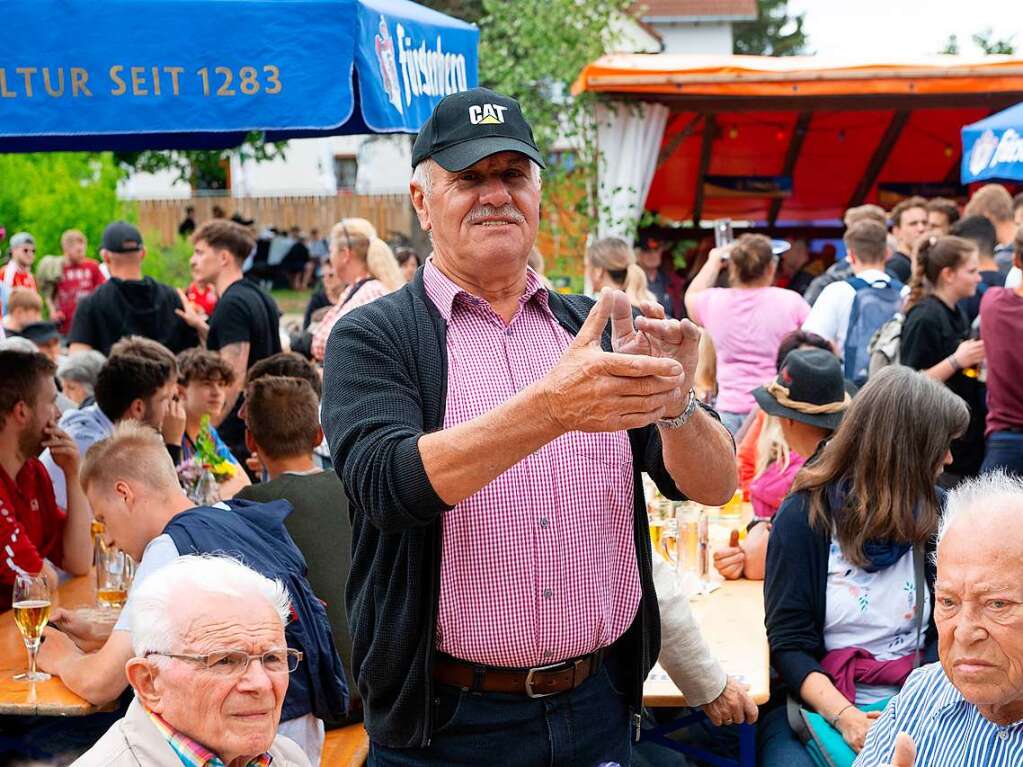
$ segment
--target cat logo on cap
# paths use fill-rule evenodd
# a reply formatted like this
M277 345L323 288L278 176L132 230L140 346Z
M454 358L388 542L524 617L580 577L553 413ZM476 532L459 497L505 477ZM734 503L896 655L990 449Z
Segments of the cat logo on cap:
M469 109L469 115L470 123L474 125L489 125L504 124L504 113L507 107L495 104L486 103L481 105L472 105Z

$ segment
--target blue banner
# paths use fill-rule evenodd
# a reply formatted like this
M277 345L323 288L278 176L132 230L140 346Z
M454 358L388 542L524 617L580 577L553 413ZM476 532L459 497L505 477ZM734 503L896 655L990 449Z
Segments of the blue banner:
M961 179L964 184L992 179L1013 180L1023 180L1023 104L1019 104L962 129L963 151Z
M403 0L4 0L4 52L0 60L0 151L67 149L126 149L237 146L249 131L261 131L274 138L366 132L416 132L443 94L477 85L477 28ZM357 66L359 92L354 88Z
M356 53L356 65L363 120L373 132L416 132L429 116L437 102L446 95L477 86L478 62L477 53L479 33L477 28L405 0L359 0L359 37Z

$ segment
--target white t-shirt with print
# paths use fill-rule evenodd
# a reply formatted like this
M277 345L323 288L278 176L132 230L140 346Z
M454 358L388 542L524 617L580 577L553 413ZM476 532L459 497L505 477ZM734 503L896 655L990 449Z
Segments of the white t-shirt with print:
M916 591L912 549L889 568L871 573L846 561L836 540L832 540L829 550L824 635L825 647L828 652L853 647L862 648L881 661L895 660L917 650ZM885 699L898 692L896 687L857 684L856 703L861 705ZM929 591L924 583L923 618L919 647L923 649L930 610Z

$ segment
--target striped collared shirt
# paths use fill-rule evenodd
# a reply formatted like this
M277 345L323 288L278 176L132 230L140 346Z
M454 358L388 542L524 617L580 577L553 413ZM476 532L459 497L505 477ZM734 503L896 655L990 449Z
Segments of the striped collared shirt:
M494 666L525 667L551 664L607 647L623 634L635 617L641 594L634 535L633 459L627 432L589 433L572 430L540 448L443 515L441 577L436 649L461 659ZM549 373L573 340L549 308L548 293L536 273L529 269L517 313L507 325L486 301L463 290L436 267L431 257L423 269L426 293L447 323L448 382L444 428L449 428L487 413Z
M967 701L948 679L939 663L932 663L913 672L900 693L894 697L869 732L865 746L854 763L854 767L877 767L890 763L897 733L904 732L911 736L916 746L915 767L1014 767L1023 764L1023 721L1003 726L997 725L982 716L976 707Z
M157 730L164 736L171 748L180 759L183 767L225 767L224 763L219 756L190 738L177 731L157 714L146 709L146 711ZM249 761L246 767L269 767L273 760L272 756L267 752Z

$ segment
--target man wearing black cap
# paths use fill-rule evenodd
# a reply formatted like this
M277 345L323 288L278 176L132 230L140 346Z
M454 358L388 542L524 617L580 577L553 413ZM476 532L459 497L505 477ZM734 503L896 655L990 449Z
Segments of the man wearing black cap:
M353 639L353 659L375 762L380 765L630 763L630 736L637 734L644 678L659 653L659 625L641 475L645 470L668 496L718 504L730 498L736 483L734 447L720 422L691 394L700 332L691 323L665 319L661 308L648 304L635 322L625 293L606 290L597 301L548 291L527 264L539 223L541 153L516 101L480 87L442 99L413 147L412 203L433 244L433 254L408 286L343 316L332 330L325 359L322 416L335 467L349 493L353 523L353 558L347 594ZM746 716L738 688L730 681L722 691L729 724Z
M94 348L107 356L114 343L124 336L138 335L158 341L175 353L198 345L198 334L175 313L183 307L177 292L169 286L142 275L141 264L145 251L141 233L131 224L121 221L109 225L103 233L101 255L110 270L111 278L89 295L82 298L76 310L68 339L71 353Z

